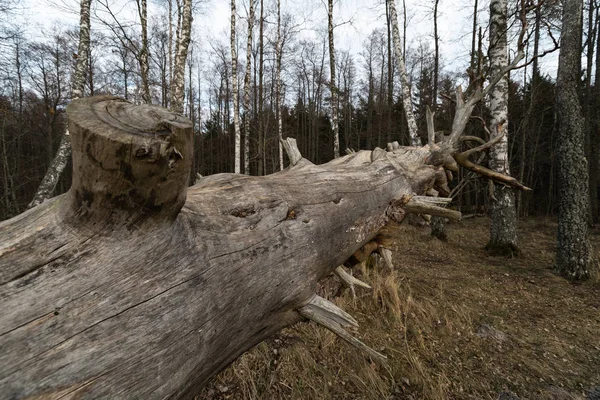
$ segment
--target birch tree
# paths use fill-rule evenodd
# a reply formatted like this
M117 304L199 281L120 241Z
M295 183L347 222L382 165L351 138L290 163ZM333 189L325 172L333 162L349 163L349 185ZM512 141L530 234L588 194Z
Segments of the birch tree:
M191 34L192 12L192 0L183 0L183 4L179 12L179 17L181 20L181 28L177 30L179 34L177 36L173 73L173 79L171 83L171 109L176 112L183 113L183 109L185 92L185 67L190 39Z
M282 117L281 113L282 109L281 86L282 86L281 79L281 64L283 48L283 43L281 29L281 0L277 0L277 32L276 55L276 101L278 126L279 152L279 166L280 170L283 170L283 149L282 144L283 136L282 132L283 130ZM336 119L334 129L334 156L339 158L339 135L337 129L337 118ZM337 143L337 152L335 149L335 143ZM330 45L334 45L332 41ZM337 117L337 111L335 116Z
M169 27L168 36L168 59L169 67L168 65L169 73L169 78L168 82L169 86L172 85L173 77L173 29L172 16L173 18L172 1L174 0L168 0L168 23ZM170 99L168 99L164 101L167 106L170 102ZM169 91L170 93L170 88Z
M149 82L148 40L147 27L147 0L136 0L141 26L141 44L139 53L140 71L142 82L142 98L145 104L151 104L151 96Z
M333 13L333 0L328 0L328 30L329 50L330 72L330 83L331 105L331 121L334 138L334 158L338 158L340 154L338 121L337 98L337 90L335 84L336 80L335 75L335 59L334 36Z
M258 115L258 175L266 175L265 146L264 118L263 107L263 98L264 66L264 0L260 0L260 6L261 10L260 12L258 54L259 58L258 94L257 98L258 108L257 107Z
M249 176L250 173L250 122L251 118L250 91L251 66L253 33L255 13L254 8L255 0L249 0L248 30L246 56L246 68L244 78L244 127L245 134L244 143L244 173Z
M583 4L582 0L570 0L563 3L563 21L556 92L559 123L558 136L558 172L560 191L558 222L558 241L556 261L556 268L560 274L574 280L586 279L590 277L592 265L591 256L591 248L588 236L587 213L589 205L589 187L587 161L584 155L584 130L581 105L578 94L578 85L580 73L580 34L582 27L581 19Z
M404 54L402 51L402 44L399 31L397 13L395 4L395 0L386 0L388 5L391 19L394 49L396 60L400 74L403 98L403 104L407 120L407 124L409 129L410 141L412 146L421 146L421 141L418 135L416 119L412 107L412 100L408 74L406 70Z
M109 29L122 47L127 48L135 57L138 64L140 77L142 84L141 91L142 101L147 104L151 104L150 83L150 70L149 66L147 16L147 0L136 0L136 5L140 21L141 29L140 39L136 39L130 29L131 22L121 22L111 7L115 7L107 0L97 0L97 3L101 6L102 14L106 14L110 17L106 21L97 10L96 16L100 23Z
M84 93L86 69L87 69L90 49L90 14L91 0L81 0L80 7L80 26L78 52L77 57L72 87L72 100L82 97ZM71 156L71 146L68 128L63 135L56 155L52 163L48 169L33 199L28 206L28 208L35 207L51 197L57 183Z
M235 19L236 7L235 0L231 0L231 27L230 36L231 58L232 72L231 76L233 96L233 111L235 143L234 156L234 173L241 174L241 139L239 121L239 99L238 84L237 65L236 36L235 27L236 23Z
M517 227L515 201L513 190L503 185L494 185L492 201L490 239L486 247L491 253L510 254L518 252L517 241ZM490 103L492 138L499 135L503 136L496 145L491 148L489 161L491 169L503 174L509 175L508 132L508 77L504 73L490 93ZM508 66L507 23L507 16L508 4L507 0L491 0L490 5L490 45L489 54L491 75L497 75Z

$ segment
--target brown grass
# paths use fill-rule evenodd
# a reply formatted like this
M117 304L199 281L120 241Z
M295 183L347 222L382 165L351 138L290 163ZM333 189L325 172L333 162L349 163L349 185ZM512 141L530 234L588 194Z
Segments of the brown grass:
M286 330L248 352L212 381L198 398L203 399L497 399L500 392L512 392L524 399L585 399L589 390L600 385L600 285L596 282L574 285L553 274L556 223L534 218L520 224L521 257L511 259L487 256L483 248L488 237L488 219L479 218L448 226L449 242L442 242L430 237L428 229L403 226L394 261L397 269L392 272L379 265L367 266L356 272L373 287L373 291L358 289L355 301L347 291L334 301L359 321L360 329L354 334L371 347L389 356L388 366L377 366L330 332L311 323L303 323ZM600 237L595 230L591 235L596 249L600 249Z

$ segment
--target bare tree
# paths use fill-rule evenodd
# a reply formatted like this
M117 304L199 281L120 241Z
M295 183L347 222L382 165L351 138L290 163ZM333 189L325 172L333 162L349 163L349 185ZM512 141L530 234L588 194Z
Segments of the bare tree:
M236 34L235 29L236 9L235 0L231 0L231 17L230 36L231 58L231 64L232 74L231 74L233 97L233 113L235 142L234 151L234 172L239 174L241 171L241 136L239 122L239 95L238 86L237 63L238 65L237 53Z
M192 0L183 0L182 6L179 10L178 14L181 21L181 28L177 30L178 34L177 37L173 73L173 79L171 83L171 109L182 114L185 94L185 66L191 35L192 13Z
M338 158L340 154L339 134L337 100L338 94L336 86L335 69L335 58L334 35L333 12L333 0L328 0L328 30L329 50L330 72L330 85L331 107L331 121L333 133L334 147L334 158Z
M245 133L244 148L244 173L248 176L250 173L250 129L251 124L250 123L252 115L251 111L250 92L251 67L252 47L255 12L255 0L249 0L248 28L246 58L246 68L244 78L244 129Z
M77 57L72 87L72 99L76 99L82 97L84 93L85 81L85 73L87 68L90 49L90 12L91 0L81 0L80 7L80 21L79 44ZM68 128L63 135L59 148L51 166L48 169L33 199L28 206L28 208L35 207L51 197L58 181L71 156L71 148Z
M136 0L141 26L141 45L139 51L140 70L142 81L142 96L144 103L149 104L152 102L149 83L149 72L148 49L147 19L147 0Z
M281 65L283 49L283 41L281 29L281 0L277 0L277 31L276 54L276 109L278 130L279 148L279 169L283 171L283 146L282 148L283 137L282 106L282 99L281 92L282 88L281 75ZM338 141L338 151L339 149L339 139Z
M141 40L136 39L127 23L120 21L107 0L97 0L97 3L102 7L101 12L108 14L108 21L101 16L99 10L96 15L99 21L110 30L116 39L120 42L121 46L126 48L134 55L139 67L139 75L141 79L141 91L142 101L148 104L151 104L149 60L148 47L147 22L147 0L136 0L136 4L141 27Z
M264 57L264 0L260 0L260 5L259 36L258 53L259 51L258 86L258 95L256 100L258 104L257 115L258 113L258 150L257 154L258 158L258 175L262 175L266 174L265 147L264 117L263 108Z
M169 86L172 84L173 78L173 26L172 19L173 15L172 4L173 0L168 0L168 23L169 27L168 36L168 48L169 78L168 82ZM170 101L165 101L165 104L170 104ZM170 95L170 88L169 93Z
M410 85L406 68L404 53L402 51L400 35L398 25L398 20L395 3L395 0L386 0L388 5L392 25L392 29L394 48L394 53L400 74L403 97L403 103L409 129L410 140L412 146L417 146L421 145L421 141L418 135L416 119L413 112Z

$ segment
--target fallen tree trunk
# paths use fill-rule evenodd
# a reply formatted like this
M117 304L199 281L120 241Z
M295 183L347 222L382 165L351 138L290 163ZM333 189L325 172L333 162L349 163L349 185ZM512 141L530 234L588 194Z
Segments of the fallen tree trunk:
M152 105L134 106L117 98L105 96L74 100L67 110L73 150L73 184L70 191L0 225L0 398L189 398L212 377L248 349L278 331L315 313L332 329L356 322L321 305L314 297L317 282L350 258L354 252L374 239L388 221L401 222L412 204L421 212L435 213L439 206L411 199L445 183L444 167L455 167L447 149L434 145L411 149L392 145L390 150L361 151L317 167L296 154L292 168L261 178L226 173L201 179L194 187L187 188L192 152L191 122Z

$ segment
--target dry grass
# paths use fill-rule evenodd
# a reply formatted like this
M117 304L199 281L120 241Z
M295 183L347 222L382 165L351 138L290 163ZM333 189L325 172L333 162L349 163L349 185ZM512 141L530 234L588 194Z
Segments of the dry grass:
M539 219L526 221L520 225L522 256L511 259L487 256L483 250L488 234L488 220L479 218L448 226L449 240L446 244L430 238L428 230L405 225L395 253L396 270L392 272L376 265L357 272L374 288L371 292L357 289L359 297L354 301L347 291L334 301L358 320L361 326L355 335L372 347L388 356L388 366L376 365L328 331L311 323L298 324L248 352L222 373L204 390L198 399L496 399L500 392L508 391L529 399L584 399L591 388L600 386L600 286L596 281L574 286L552 273L555 243L556 223ZM600 248L599 232L591 232L596 249ZM323 285L332 292L333 283Z

